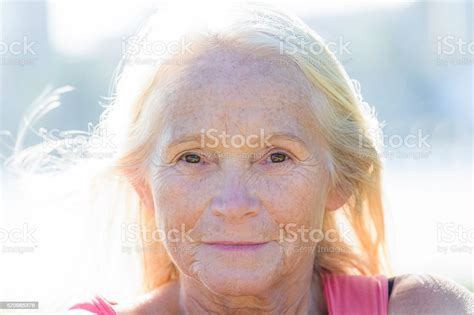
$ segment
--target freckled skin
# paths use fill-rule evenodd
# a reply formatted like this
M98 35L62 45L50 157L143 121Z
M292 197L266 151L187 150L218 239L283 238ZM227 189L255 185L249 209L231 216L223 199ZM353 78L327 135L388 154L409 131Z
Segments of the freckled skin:
M300 240L293 242L282 240L280 224L293 224L315 229L321 227L329 180L320 142L310 108L309 83L299 69L291 63L283 64L275 58L253 56L233 49L214 49L194 58L172 87L173 98L163 106L161 114L165 119L160 128L156 152L164 152L166 143L189 133L199 134L202 128L223 131L230 135L260 135L261 128L266 133L285 132L295 135L304 141L307 149L275 143L273 148L225 147L220 142L218 148L212 149L190 144L167 156L155 157L150 172L157 223L162 230L180 229L183 224L194 240L165 241L165 246L181 274L179 284L181 309L195 309L231 312L255 311L300 313L312 308L314 296L307 293L311 286L312 268L315 257L314 251L297 250L299 246L309 246ZM206 241L240 241L267 242L262 248L250 251L226 251L209 246ZM205 154L217 151L224 152L226 156L211 155L201 158L199 163L190 163L180 158L185 153ZM289 157L282 162L273 163L270 154L280 151Z

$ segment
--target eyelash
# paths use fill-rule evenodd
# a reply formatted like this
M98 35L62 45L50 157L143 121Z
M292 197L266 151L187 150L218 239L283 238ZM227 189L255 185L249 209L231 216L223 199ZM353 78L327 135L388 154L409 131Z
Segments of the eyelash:
M285 156L284 160L280 162L277 162L273 163L269 162L269 164L281 164L288 161L288 160L293 161L294 159L291 154L287 153L283 151L273 151L275 152L270 152L265 155L265 160L264 158L263 162L267 162L267 160L270 156L270 159L273 154L281 154ZM198 156L200 160L196 163L186 163L189 164L203 164L199 162L203 162L203 161L201 160L205 158L200 154L195 152L186 152L179 156L178 161L178 162L181 161L186 162L185 157L189 155L194 155ZM204 161L205 164L206 162Z
M201 154L193 152L187 152L185 153L184 153L179 157L178 162L181 161L187 162L185 160L185 158L186 156L191 155L195 155L199 157L201 159L205 158L201 155ZM199 162L203 162L201 160L197 163L186 163L189 164L199 164Z
M288 161L288 160L292 161L293 159L291 155L285 152L281 151L276 151L268 153L264 161L265 163L269 157L270 158L271 158L273 154L281 154L285 156L285 158L284 160L280 162L276 162L274 163L270 162L270 164L281 164Z

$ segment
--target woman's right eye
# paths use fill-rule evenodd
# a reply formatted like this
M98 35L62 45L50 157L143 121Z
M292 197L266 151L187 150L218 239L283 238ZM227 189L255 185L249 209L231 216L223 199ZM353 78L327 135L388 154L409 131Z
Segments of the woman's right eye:
M186 153L182 155L179 160L183 161L190 164L197 164L201 162L201 157L199 154L193 153Z

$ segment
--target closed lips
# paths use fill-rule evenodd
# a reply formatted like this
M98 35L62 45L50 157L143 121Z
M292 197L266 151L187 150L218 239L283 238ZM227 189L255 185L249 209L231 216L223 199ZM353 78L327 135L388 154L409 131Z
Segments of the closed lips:
M217 241L213 242L205 242L206 244L213 245L221 245L238 246L245 246L258 245L268 243L266 242L244 242L226 241Z
M214 248L225 250L255 250L260 248L269 243L270 242L228 242L222 241L224 242L212 242L204 243L211 246Z

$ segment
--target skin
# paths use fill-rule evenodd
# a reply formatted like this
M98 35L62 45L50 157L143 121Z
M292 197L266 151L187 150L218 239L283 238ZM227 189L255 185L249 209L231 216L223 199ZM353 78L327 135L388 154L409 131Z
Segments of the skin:
M327 198L329 179L323 152L323 144L317 132L310 105L310 86L300 70L290 63L271 58L253 56L237 50L222 48L204 54L194 59L191 64L168 88L165 98L166 104L160 114L164 122L159 127L159 137L150 170L151 193L158 226L162 231L179 230L183 224L193 240L182 239L177 242L166 240L164 244L180 273L179 302L181 311L229 313L303 314L322 306L313 274L315 239L305 238L291 239L282 227L292 224L291 231L303 227L307 230L320 230ZM231 146L220 140L216 148L205 145L215 143L209 138L204 146L201 140L202 129L233 136L238 135L253 140L249 144ZM248 250L222 248L210 242L261 242L260 246L247 246ZM201 161L192 164L185 160L186 154L199 155ZM263 146L258 142L262 137L268 140ZM274 152L284 161L275 162ZM189 140L189 135L196 135L195 141Z
M293 64L279 62L273 58L259 57L223 47L204 54L194 59L173 85L161 114L165 123L161 124L150 173L153 204L158 226L162 231L179 230L183 224L193 240L182 239L177 242L166 240L164 244L180 273L179 290L179 308L182 313L202 313L253 314L257 312L268 314L303 314L323 307L313 275L315 252L306 248L316 245L316 239L291 238L282 227L287 226L293 231L302 228L309 230L320 229L328 195L329 179L323 152L323 143L317 133L310 105L310 84ZM253 140L249 144L233 146L221 140L215 148L208 145L214 143L212 139L201 142L202 129L233 136L238 135ZM189 163L185 154L201 159L196 163ZM258 138L268 138L268 143L256 145ZM244 242L259 243L260 245L242 246ZM196 135L195 141L188 140L187 135ZM227 242L237 242L236 246L228 246ZM283 161L275 160L274 152Z
M391 297L389 301L388 310L388 315L423 314L437 315L454 314L474 314L474 297L472 293L462 286L450 280L437 276L424 274L420 275L412 274L405 274L396 277ZM114 310L120 315L145 314L161 314L165 315L180 314L179 303L179 282L171 282L144 296L134 303L130 304L121 304L114 306ZM64 315L90 315L90 312L82 310L72 310L64 313ZM319 314L316 312L310 312L307 314ZM322 310L323 315L328 313Z
M294 224L310 229L321 229L323 212L338 209L344 199L329 189L329 178L324 157L324 143L316 131L310 108L309 84L299 69L289 63L282 63L268 57L262 58L222 47L195 58L169 88L166 104L161 113L164 123L158 126L160 137L157 141L150 169L151 192L135 187L150 211L155 211L158 226L162 231L179 230L183 224L191 239L167 240L163 242L180 273L179 281L169 282L131 304L123 303L113 306L117 314L327 314L318 279L313 275L314 251L300 249L316 245L315 241L304 242L301 237L289 242L288 234L280 235L280 224ZM404 275L396 278L393 292L389 302L389 314L456 314L472 312L474 303L470 292L451 281L431 276ZM266 134L290 133L294 138L274 137L269 140L271 147L226 147L222 141L214 148L201 145L201 128L222 131L229 135L259 135L262 128ZM251 242L266 242L248 249L209 244L216 241ZM275 152L287 154L290 158L278 163L270 155ZM188 134L199 135L196 141L180 142ZM197 162L195 154L201 155L198 163L190 163L185 154L191 154L191 161ZM179 142L178 146L170 147L171 142ZM72 311L78 314L90 314L82 311Z

